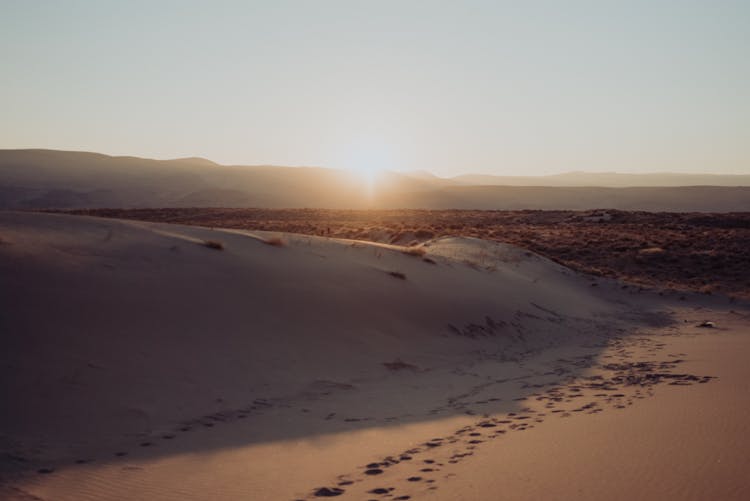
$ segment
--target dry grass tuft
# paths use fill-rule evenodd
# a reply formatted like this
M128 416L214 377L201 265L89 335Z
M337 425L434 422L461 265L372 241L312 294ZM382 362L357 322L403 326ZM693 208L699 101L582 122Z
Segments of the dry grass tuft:
M224 246L221 242L213 240L207 240L203 242L204 246L212 249L219 250L224 250Z
M665 252L664 248L658 247L649 247L651 248L647 248L641 249L637 252L642 255L657 255L664 254Z
M262 241L264 242L264 243L271 246L279 247L283 247L286 245L284 241L279 237L271 237Z
M391 271L387 273L394 277L402 280L406 280L406 276L404 273L396 271Z

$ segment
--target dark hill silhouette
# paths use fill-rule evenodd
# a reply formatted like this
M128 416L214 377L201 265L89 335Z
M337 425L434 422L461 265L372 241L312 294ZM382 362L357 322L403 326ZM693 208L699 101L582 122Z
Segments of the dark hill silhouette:
M0 150L0 208L12 209L69 208L208 207L418 208L453 209L576 209L611 208L628 210L729 212L750 210L750 187L736 186L750 183L750 176L681 175L675 174L634 175L609 173L573 173L535 178L526 177L466 176L450 179L441 178L419 170L412 175L386 172L378 176L374 190L368 190L363 179L350 172L318 167L299 167L222 165L199 157L165 160L157 160L126 156L112 156L96 153L33 149L29 150ZM607 187L612 184L638 185L649 182L663 186ZM686 185L701 181L702 186L677 186L681 178ZM592 180L602 181L599 186L584 186ZM522 182L528 183L524 186L511 186Z

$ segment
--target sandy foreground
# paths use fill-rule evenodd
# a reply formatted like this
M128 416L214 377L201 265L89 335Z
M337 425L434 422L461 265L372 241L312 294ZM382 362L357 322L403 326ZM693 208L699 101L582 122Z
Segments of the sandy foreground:
M0 396L0 499L99 500L149 499L306 500L333 497L340 499L750 499L750 318L748 306L709 296L673 296L580 275L523 249L469 238L444 238L425 243L424 254L395 246L286 234L256 233L62 215L0 212ZM716 323L713 328L697 327L704 319Z

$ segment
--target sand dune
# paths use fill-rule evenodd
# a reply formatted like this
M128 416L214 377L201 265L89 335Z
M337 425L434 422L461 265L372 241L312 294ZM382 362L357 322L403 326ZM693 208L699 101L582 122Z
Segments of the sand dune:
M690 405L712 405L677 431L704 430L698 451L717 443L732 449L720 458L735 461L732 473L742 466L748 407L737 380L745 374L736 354L747 347L747 318L741 313L727 311L722 299L692 296L678 307L671 299L578 274L521 248L469 238L440 238L415 248L298 235L227 230L61 215L0 212L0 328L4 349L0 355L0 385L5 411L0 415L2 495L12 499L314 499L320 497L410 499L489 499L501 489L513 499L537 499L555 492L586 499L620 498L624 487L638 481L643 499L660 499L665 492L700 500L717 479L723 482L722 499L740 499L749 492L746 480L715 466L716 455L685 454L668 422ZM694 327L704 315L719 319L711 352L703 349L706 329ZM610 466L589 489L579 489L571 477L594 478L602 465ZM663 398L683 403L663 409L656 404ZM647 450L630 438L644 436L653 447ZM633 468L617 469L619 457ZM658 478L672 479L662 491ZM678 470L669 461L683 460Z

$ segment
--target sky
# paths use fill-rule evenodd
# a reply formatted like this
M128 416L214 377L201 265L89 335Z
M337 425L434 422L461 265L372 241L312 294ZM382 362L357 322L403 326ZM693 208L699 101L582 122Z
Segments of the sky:
M427 170L443 177L474 172L505 175L539 175L573 171L750 173L750 4L747 0L505 1L318 0L314 1L54 1L0 0L0 148L54 148L162 158L201 156L225 164L309 165L356 169Z

